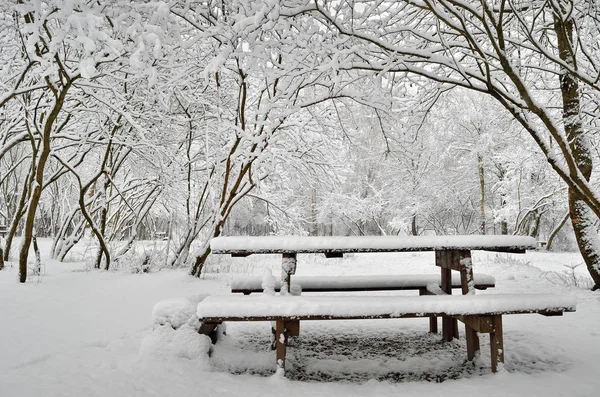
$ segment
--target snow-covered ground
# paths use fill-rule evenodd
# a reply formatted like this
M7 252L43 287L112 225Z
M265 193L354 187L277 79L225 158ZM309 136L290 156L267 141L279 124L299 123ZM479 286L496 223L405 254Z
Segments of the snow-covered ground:
M506 360L504 371L490 374L486 335L482 337L482 354L475 365L465 362L464 340L447 344L440 343L438 336L427 334L427 320L417 319L302 323L301 333L288 352L289 379L273 378L274 354L268 348L270 334L269 323L228 323L227 334L212 349L210 359L206 354L206 339L199 335L158 327L153 330L151 313L155 304L164 299L228 292L228 282L234 274L263 274L266 268L278 274L278 257L266 255L244 258L214 257L208 269L212 272L201 280L188 276L185 270L163 270L148 274L132 274L124 270L113 272L88 271L84 262L57 263L45 258L44 276L31 278L24 286L17 282L17 270L12 262L0 274L0 396L223 396L365 396L430 395L461 396L471 393L493 396L543 395L548 396L593 396L600 387L600 293L565 285L565 281L589 282L583 265L575 268L572 276L567 266L582 262L579 254L532 252L522 255L514 255L474 252L474 271L496 276L496 293L545 292L573 295L578 299L577 312L558 317L531 315L504 316ZM402 254L355 254L343 259L327 259L314 255L299 255L297 275L342 275L436 273L432 253Z

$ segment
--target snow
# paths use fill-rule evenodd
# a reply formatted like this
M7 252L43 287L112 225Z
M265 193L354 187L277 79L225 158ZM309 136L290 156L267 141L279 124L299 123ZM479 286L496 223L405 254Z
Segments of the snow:
M198 305L197 313L200 318L228 317L233 318L259 317L272 319L278 317L316 317L323 316L337 318L349 318L385 316L396 317L412 313L444 313L450 315L466 315L489 314L508 312L525 313L546 310L560 310L575 311L576 299L571 296L552 294L509 294L426 296L308 296L297 297L282 295L255 294L250 296L238 295L209 296Z
M259 284L263 290L265 294L273 295L275 294L276 284L279 289L282 283L280 282L278 283L270 270L266 270L263 274L262 279L258 279L255 281L259 281Z
M197 324L197 317L194 315L199 302L203 300L208 295L202 294L187 298L173 298L162 300L155 305L152 311L152 322L155 326L159 326L169 324L172 328L177 329L186 324L197 329L199 328L199 324Z
M299 285L303 290L316 289L314 290L325 289L333 290L342 288L351 289L356 289L401 288L411 289L425 287L431 284L435 284L440 285L440 274L407 274L405 275L372 275L350 276L292 276L291 279L292 286ZM262 281L260 277L253 276L235 277L231 282L231 289L240 290L246 289L251 290L255 290L261 287ZM495 283L494 277L486 274L474 274L474 284L486 284L490 285ZM458 273L452 275L453 286L457 287L461 287L460 277ZM281 286L281 280L274 280L273 288L278 290Z
M368 252L417 251L437 249L491 249L495 247L502 247L510 249L533 249L536 245L535 239L527 236L496 236L475 235L471 236L352 236L334 237L330 236L310 237L286 236L248 237L244 236L228 237L219 237L211 240L211 249L213 253L247 252L253 253L286 252L296 252L300 253L333 251L354 252Z
M59 263L48 259L49 241L40 238L44 273L41 277L31 277L25 285L17 282L18 269L14 261L0 272L0 392L1 397L68 396L104 397L213 395L218 396L354 396L442 395L453 397L476 393L491 397L528 395L561 396L595 396L600 385L600 293L552 283L544 275L549 271L562 271L565 265L582 262L580 254L532 252L522 255L473 252L473 271L494 275L497 288L478 292L477 296L493 294L548 293L577 297L577 311L560 317L544 317L536 314L504 316L505 366L500 374L489 373L489 348L486 337L482 337L482 356L473 368L466 366L464 340L443 345L436 336L427 333L427 319L411 319L328 321L309 321L301 323L301 335L288 350L286 365L287 377L299 372L298 381L275 376L274 353L267 348L271 337L270 323L230 323L220 342L210 348L207 338L196 333L185 323L177 331L168 325L154 325L152 315L154 305L166 299L228 292L227 278L242 268L247 275L261 275L264 268L280 271L281 257L276 255L228 258L221 263L221 273L202 279L191 278L185 269L142 274L88 271L84 262ZM326 259L315 256L299 257L297 272L302 275L357 275L366 274L431 273L435 268L432 252L388 254L355 254L343 259ZM162 306L174 308L186 306L183 300L176 304ZM415 291L407 291L401 296L415 296ZM585 268L576 268L579 275L585 275ZM212 265L219 264L220 258L214 257Z

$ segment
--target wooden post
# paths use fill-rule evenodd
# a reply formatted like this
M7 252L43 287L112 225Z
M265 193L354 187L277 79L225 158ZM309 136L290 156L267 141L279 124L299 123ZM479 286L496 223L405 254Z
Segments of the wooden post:
M461 284L462 294L464 295L471 294L475 294L474 282L472 266L471 252L467 250L460 251L458 260L460 269Z
M284 253L282 256L282 269L281 278L282 284L280 292L281 295L285 295L289 294L290 288L290 283L291 275L295 274L296 268L296 253Z
M285 366L286 352L288 336L290 333L286 327L287 326L292 327L291 332L292 334L296 333L295 331L299 332L299 328L294 329L295 326L299 327L299 321L292 321L276 320L276 335L275 333L276 341L276 355L277 369L283 371L285 370Z
M498 363L504 363L503 331L502 324L502 315L495 315L492 320L493 322L493 330L490 334L491 363L492 372L497 372L498 367Z
M480 349L480 345L478 333L469 326L470 325L465 324L465 335L467 347L467 357L469 361L473 361Z
M473 275L471 259L471 251L461 251L459 259L462 295L475 294L473 279ZM468 360L473 361L480 348L480 343L478 333L465 322L465 335L467 347L467 354Z
M430 316L429 319L429 332L432 333L436 333L437 335L438 331L437 316ZM427 290L426 288L420 288L419 291L419 295L428 295Z
M444 251L436 251L436 265L441 268L441 289L450 296L452 293L452 262L453 254L457 251L442 250ZM458 327L457 320L447 316L442 316L442 335L443 341L452 341L454 337L458 338Z

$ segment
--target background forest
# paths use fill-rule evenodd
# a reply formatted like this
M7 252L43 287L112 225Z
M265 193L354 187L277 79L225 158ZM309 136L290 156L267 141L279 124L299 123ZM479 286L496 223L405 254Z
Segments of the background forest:
M0 1L0 225L6 225L6 237L2 241L2 260L19 260L22 283L27 277L27 254L36 237L53 237L52 256L62 262L77 243L92 241L93 267L107 269L131 257L137 240L165 239L167 244L143 259L156 266L189 266L191 274L200 275L209 253L208 240L219 235L261 235L276 234L329 235L518 234L535 236L550 249L580 249L597 286L600 269L593 241L597 240L598 196L591 164L599 159L597 136L600 14L594 1L363 1L110 1ZM572 228L569 217L588 222Z

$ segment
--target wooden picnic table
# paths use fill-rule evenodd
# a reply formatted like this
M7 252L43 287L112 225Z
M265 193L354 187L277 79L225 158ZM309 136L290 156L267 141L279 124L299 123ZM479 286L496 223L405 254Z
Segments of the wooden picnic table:
M448 295L452 294L452 270L460 272L462 295L474 293L473 268L471 250L481 250L508 253L523 253L528 249L536 249L536 239L526 236L498 235L453 235L451 236L282 236L266 236L254 237L240 236L215 238L211 240L211 252L218 254L228 254L235 257L243 257L255 254L282 254L282 281L281 294L287 294L290 289L290 280L297 268L297 254L310 253L323 253L327 258L340 257L347 253L370 253L435 251L435 265L441 269L441 291ZM449 341L458 336L457 320L444 316L442 320L442 336L444 341ZM470 333L467 326L467 339L474 338Z

